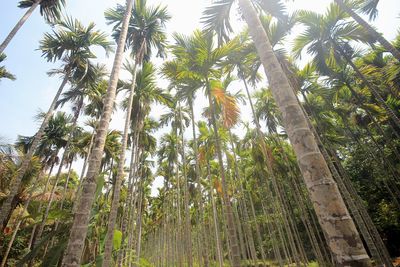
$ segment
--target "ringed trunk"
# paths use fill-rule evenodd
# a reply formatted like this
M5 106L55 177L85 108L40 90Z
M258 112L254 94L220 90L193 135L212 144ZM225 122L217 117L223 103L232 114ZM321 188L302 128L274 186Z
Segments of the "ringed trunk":
M371 266L370 259L362 243L360 236L340 194L339 190L319 149L305 117L299 105L287 78L278 61L275 55L270 42L262 26L257 13L249 0L239 0L239 4L244 18L248 25L250 34L254 42L264 68L275 100L283 116L283 121L290 140L293 146L301 172L320 223L327 239L328 245L334 256L337 266Z
M132 83L129 95L127 111L126 112L126 116L123 135L122 139L122 143L120 152L116 179L114 187L113 197L110 211L104 250L104 257L102 265L104 267L110 266L112 253L113 244L114 230L116 222L119 203L121 186L124 175L125 153L127 148L128 136L130 127L132 110L133 100L136 82L136 69L138 65L138 61L136 56L135 62L134 71L132 79Z
M94 200L98 175L100 170L102 157L110 121L116 96L116 89L123 58L123 53L125 49L125 44L128 30L128 26L132 11L133 4L133 0L126 0L126 8L121 29L121 32L110 78L106 96L104 100L104 110L101 117L94 142L93 150L90 155L87 174L82 187L82 194L75 213L66 251L63 259L62 266L67 267L80 266L81 258L87 233L91 210Z

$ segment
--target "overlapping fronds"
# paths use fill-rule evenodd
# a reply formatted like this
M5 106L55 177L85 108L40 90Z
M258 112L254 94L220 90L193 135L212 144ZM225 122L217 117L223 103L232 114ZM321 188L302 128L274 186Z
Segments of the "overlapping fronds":
M223 123L224 127L229 128L234 126L238 122L240 114L240 110L237 103L235 98L227 94L226 92L219 81L211 81L211 89L212 95L214 98L217 104L221 106L222 112Z

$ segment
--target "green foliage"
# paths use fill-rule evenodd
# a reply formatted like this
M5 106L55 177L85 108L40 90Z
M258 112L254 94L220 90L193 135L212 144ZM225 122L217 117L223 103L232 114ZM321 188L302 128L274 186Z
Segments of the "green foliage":
M14 80L17 78L14 75L9 72L8 71L5 67L6 66L0 66L0 80L4 78L12 80ZM4 61L6 59L6 55L3 53L1 53L0 56L0 63Z
M62 12L63 9L65 5L66 0L42 0L40 3L40 12L47 22L52 23L53 23L60 19ZM18 6L18 7L23 8L29 8L37 1L33 0L22 0L24 1L19 1Z

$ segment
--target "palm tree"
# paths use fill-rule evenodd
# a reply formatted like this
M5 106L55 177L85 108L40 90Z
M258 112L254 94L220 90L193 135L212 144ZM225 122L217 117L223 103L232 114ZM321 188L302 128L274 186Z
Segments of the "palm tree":
M370 259L364 248L354 223L351 218L334 180L314 138L292 88L274 52L270 41L265 31L251 0L238 0L241 12L248 26L250 35L253 40L259 55L277 105L281 111L284 125L297 157L298 163L309 192L321 226L325 234L335 260L339 266L357 264L361 266L370 266ZM223 6L215 14L214 21L229 21L229 9L234 1L222 0L216 3L214 7ZM224 9L224 13L219 12Z
M165 7L158 6L154 8L146 6L146 0L137 0L134 4L129 24L126 48L131 48L135 61L132 71L132 82L130 87L122 143L117 171L117 175L116 182L114 186L114 191L106 238L104 256L102 266L110 266L114 231L117 215L116 208L119 204L121 184L124 174L125 155L126 151L131 120L131 115L136 83L136 71L137 67L142 65L144 59L150 59L152 47L158 49L158 55L163 55L166 37L164 30L165 24L170 18ZM109 24L116 23L114 36L118 38L120 34L120 25L123 12L123 8L119 5L115 10L108 10L105 14Z
M14 196L18 189L22 178L31 158L35 151L42 137L50 119L55 109L57 101L68 81L72 78L76 80L82 79L86 75L86 71L90 64L90 58L95 58L95 55L90 50L95 46L99 46L108 51L110 50L110 44L107 40L105 34L99 31L95 30L95 24L91 23L88 27L84 27L79 21L69 18L64 21L58 23L56 28L52 34L47 33L41 43L40 48L44 57L49 61L63 60L63 69L57 72L63 73L63 80L44 118L38 131L35 136L29 149L25 156L26 159L22 162L19 174L13 182L10 188L10 195L1 207L0 220L1 225L4 221L4 214L9 213L11 200Z
M91 209L94 201L96 188L97 177L100 171L101 159L103 153L105 141L113 109L113 105L115 100L120 68L121 68L128 30L133 4L133 0L127 0L125 13L122 21L121 32L117 45L117 49L107 91L107 94L104 100L104 108L97 130L96 136L94 142L93 150L90 156L88 169L86 177L82 186L83 190L75 213L70 235L65 255L63 259L62 266L79 266L84 246L84 242L86 237Z
M41 235L49 213L49 209L54 196L57 183L55 183L53 187L49 192L49 187L51 184L50 177L55 166L59 161L58 152L67 146L67 137L71 129L71 123L72 117L63 112L58 112L50 118L49 123L45 130L44 136L42 139L36 154L33 158L38 158L42 160L42 166L51 165L47 179L44 179L45 184L42 192L38 192L38 195L34 196L36 194L33 190L41 188L37 185L41 176L39 173L31 182L32 189L25 193L26 200L24 206L24 210L28 207L31 200L36 197L44 197L48 198L47 208L43 215L42 220L39 226L39 235L35 235L36 225L32 230L31 238L34 245L36 245L36 241ZM34 137L30 137L20 136L16 145L19 147L30 146ZM12 211L19 203L18 196L18 194L13 202ZM44 203L40 203L38 210L39 214L42 209ZM14 240L10 240L9 247L11 247ZM14 231L18 232L18 226ZM25 187L22 185L21 190Z
M205 89L206 96L208 97L210 113L210 121L214 129L214 135L216 142L216 147L219 164L219 168L222 184L223 194L222 192L223 203L225 210L226 221L229 235L229 243L232 256L232 266L240 266L240 254L235 224L230 201L227 190L227 186L225 178L225 173L224 164L222 156L221 143L218 132L218 127L216 119L215 106L213 99L213 80L220 78L221 74L214 69L215 65L222 61L228 54L229 52L237 47L237 41L230 42L218 48L214 48L213 35L202 32L197 30L189 37L182 35L175 34L174 38L176 43L172 48L172 52L176 58L175 60L183 63L175 65L183 67L178 72L183 77L193 77L201 82L201 86Z
M156 79L156 70L153 64L145 61L142 65L142 68L137 72L135 84L135 90L130 111L131 115L130 121L131 135L131 151L132 149L129 171L130 169L129 182L131 184L135 172L137 171L139 155L141 151L145 151L141 144L140 140L144 137L142 135L148 126L147 121L150 110L151 104L155 102L159 104L168 105L170 104L171 100L170 96L157 86ZM127 221L130 216L126 213L123 220L122 227L123 241L126 238L128 233L126 232L128 221ZM124 241L119 255L118 264L120 266L122 254L125 253L125 246ZM131 65L127 64L125 67L134 77L133 72L135 70L135 65ZM132 81L123 88L132 88ZM132 200L132 189L129 192L129 200ZM127 105L126 100L123 104L125 109Z
M352 9L351 5L350 5L343 0L335 0L335 3L344 11L348 14L372 36L389 52L400 62L400 51L395 47L378 32L366 21ZM379 0L378 1L374 0L368 0L366 4L365 2L362 7L363 10L368 12L372 18L376 15L376 6Z
M14 75L9 72L8 71L5 67L6 66L0 66L0 80L4 78L12 80L14 80L17 78ZM0 53L0 63L4 61L6 59L6 55L4 53Z
M53 23L60 19L62 9L65 4L65 0L24 0L20 1L18 7L23 8L28 8L27 12L24 15L18 22L11 31L6 38L0 45L0 54L3 52L13 38L35 10L40 5L40 11L41 15L45 18L46 22Z
M176 150L180 152L181 156L182 164L182 173L184 180L183 188L184 200L185 224L184 228L185 235L184 239L181 239L184 244L186 250L187 262L188 266L191 267L193 266L193 257L192 252L193 248L192 243L192 239L190 219L188 185L188 181L186 159L185 152L184 129L189 126L189 121L188 110L180 105L179 100L175 99L175 103L171 104L173 105L169 107L169 112L161 115L160 120L160 125L171 125L171 132L174 137L177 138L176 143ZM179 169L177 167L177 172L176 174L179 186L180 187L181 185L179 173ZM175 161L178 162L179 161L177 152Z
M396 125L400 128L400 120L394 111L385 101L377 86L368 80L365 76L352 60L353 55L355 54L354 50L349 44L349 40L364 42L368 42L368 37L363 29L359 26L352 22L345 22L346 15L336 5L332 4L323 16L312 11L300 12L299 20L306 28L305 32L296 38L294 49L295 56L300 57L301 52L306 49L309 54L313 55L312 61L316 68L323 74L330 76L338 76L333 69L339 69L343 74L345 67L341 68L337 66L343 61L349 65L356 75L366 86L371 92L380 106L385 109L387 114Z
M68 160L71 156L70 146L72 145L73 137L77 135L81 131L77 126L78 119L83 109L84 105L84 100L89 92L90 88L100 80L102 79L105 74L105 65L98 65L92 66L92 64L88 64L88 66L85 71L86 73L83 78L78 80L71 89L63 94L61 99L56 103L61 106L70 101L74 103L73 108L73 117L71 122L70 129L66 142L63 154L59 163L58 170L55 177L55 180L42 221L34 240L32 243L34 248L36 246L36 242L41 238L44 228L51 206L53 199L54 193L56 189L58 183L61 176L62 170L65 166L63 165L68 165Z

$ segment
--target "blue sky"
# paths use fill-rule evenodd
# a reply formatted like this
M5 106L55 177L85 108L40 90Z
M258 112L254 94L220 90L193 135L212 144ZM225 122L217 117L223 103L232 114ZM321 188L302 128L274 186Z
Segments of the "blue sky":
M49 26L45 24L37 9L5 51L8 57L5 64L9 71L17 76L17 81L4 80L0 82L0 136L6 138L9 142L13 142L18 134L25 135L33 135L39 124L32 119L39 109L46 111L60 82L59 77L48 77L47 71L57 67L56 63L48 63L41 57L41 53L37 50L39 40L43 37L43 33L51 30ZM161 2L167 5L173 18L167 27L170 34L175 31L188 34L194 29L200 27L199 19L202 11L209 1L197 0L173 0L165 1L149 0L150 4ZM86 24L91 21L95 22L99 28L109 33L111 29L106 26L103 14L105 9L112 7L117 3L125 2L121 0L112 1L108 0L67 0L66 13ZM400 0L381 0L379 8L380 14L374 25L389 39L393 39L400 24ZM7 34L24 12L16 6L18 2L9 0L2 3L0 22L0 38L2 41ZM322 12L331 1L327 0L298 0L289 8L294 9L302 8ZM123 114L116 114L112 127L117 128L122 128ZM101 51L99 61L111 65L112 59L107 59ZM240 27L240 23L235 23L235 27Z

